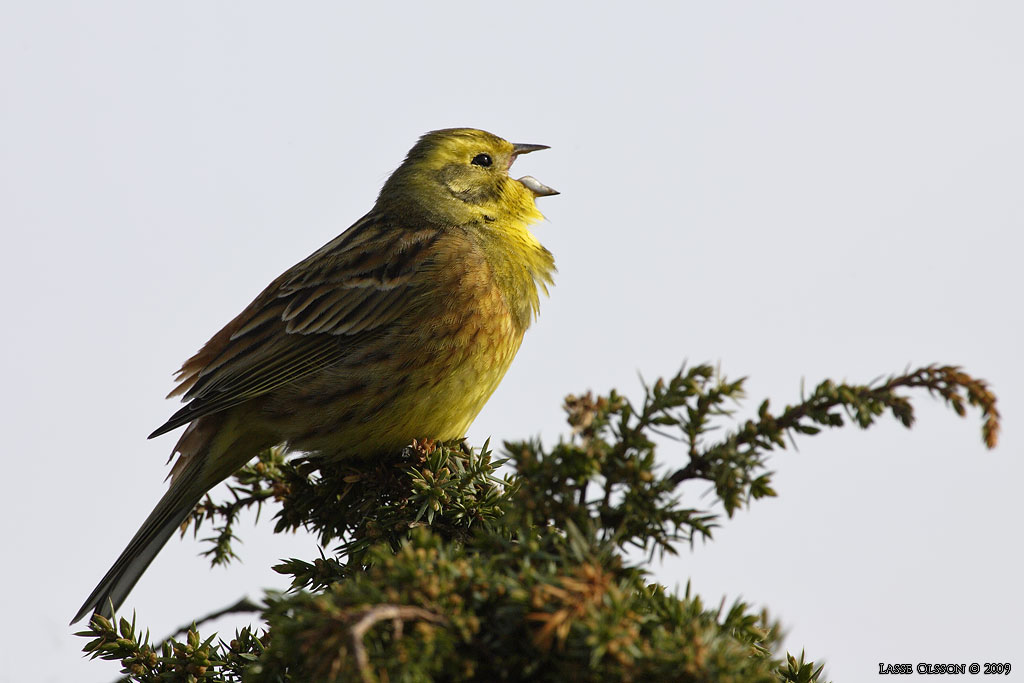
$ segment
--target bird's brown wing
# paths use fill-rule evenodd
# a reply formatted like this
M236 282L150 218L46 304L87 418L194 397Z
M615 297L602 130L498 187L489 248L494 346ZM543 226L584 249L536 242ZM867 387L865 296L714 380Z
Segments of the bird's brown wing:
M176 378L180 385L168 396L181 395L189 403L149 436L153 438L205 415L221 411L266 393L339 361L358 342L401 318L418 296L416 291L423 278L415 277L432 253L430 247L442 233L437 229L411 230L393 226L371 213L332 241L278 278L180 369Z

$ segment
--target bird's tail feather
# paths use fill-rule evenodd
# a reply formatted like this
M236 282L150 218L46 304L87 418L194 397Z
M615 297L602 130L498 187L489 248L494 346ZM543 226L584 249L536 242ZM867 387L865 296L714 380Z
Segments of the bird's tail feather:
M170 487L113 565L86 600L72 621L73 624L92 612L97 612L108 618L120 606L139 579L169 539L199 501L207 489L201 481L203 458L192 458L179 474L175 476Z

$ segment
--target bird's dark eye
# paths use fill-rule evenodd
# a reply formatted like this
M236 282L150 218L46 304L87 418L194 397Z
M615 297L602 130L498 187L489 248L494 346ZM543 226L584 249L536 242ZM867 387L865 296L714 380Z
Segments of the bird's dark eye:
M484 167L489 167L493 164L491 156L485 153L480 153L473 158L471 162L472 164L477 165Z

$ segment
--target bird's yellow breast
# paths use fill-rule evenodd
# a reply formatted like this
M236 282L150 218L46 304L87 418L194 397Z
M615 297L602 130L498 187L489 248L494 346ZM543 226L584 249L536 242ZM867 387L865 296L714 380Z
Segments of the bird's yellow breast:
M418 351L419 363L410 369L410 385L415 388L396 397L392 420L385 420L404 444L411 438L455 439L463 435L501 381L519 348L530 318L523 319L523 307L489 262L486 246L474 234L455 232L437 243L437 257L423 275L431 280L430 294L424 294L418 325L406 331L405 343ZM518 288L537 288L524 270Z

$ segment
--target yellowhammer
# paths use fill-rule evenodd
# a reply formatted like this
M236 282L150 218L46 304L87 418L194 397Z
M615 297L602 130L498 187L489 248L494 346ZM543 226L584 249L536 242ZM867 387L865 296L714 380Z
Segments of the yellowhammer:
M121 604L150 563L204 494L264 449L279 444L324 458L367 457L398 450L416 438L454 439L462 436L504 376L539 305L539 291L552 282L554 259L526 227L541 218L534 198L558 193L530 177L511 179L507 171L518 155L547 148L541 145L513 144L479 129L447 129L424 134L384 185L372 210L339 236L279 277L181 367L172 396L182 395L187 404L150 436L157 436L187 424L174 450L179 456L172 469L170 487L107 574L84 603L72 623L95 610L107 615Z

